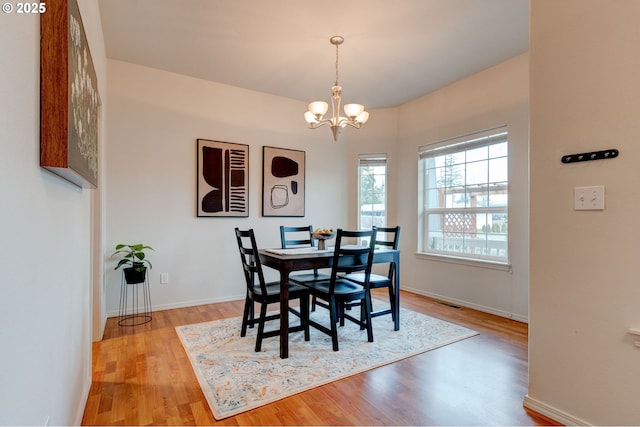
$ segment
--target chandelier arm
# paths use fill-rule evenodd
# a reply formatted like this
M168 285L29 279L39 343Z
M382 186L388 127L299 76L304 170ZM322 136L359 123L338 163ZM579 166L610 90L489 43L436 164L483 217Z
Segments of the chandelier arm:
M324 119L316 122L310 123L309 124L309 128L313 129L326 125L332 125L332 120L330 119Z
M361 129L361 123L355 121L348 118L342 117L339 118L337 125L342 127L346 125L352 126L353 127L357 129Z

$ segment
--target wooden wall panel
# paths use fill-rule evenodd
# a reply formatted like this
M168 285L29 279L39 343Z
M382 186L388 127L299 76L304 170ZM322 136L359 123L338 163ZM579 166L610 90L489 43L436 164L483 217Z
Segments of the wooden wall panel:
M97 79L76 0L51 2L46 3L47 11L41 15L41 151L40 165L81 187L96 188L98 179L98 114L100 101L97 89Z

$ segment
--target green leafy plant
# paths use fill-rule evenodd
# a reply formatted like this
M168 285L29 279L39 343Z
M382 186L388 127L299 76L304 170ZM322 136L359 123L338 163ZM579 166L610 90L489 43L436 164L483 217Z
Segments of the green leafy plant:
M149 246L141 244L135 244L131 245L123 244L119 244L115 246L116 251L112 256L112 257L118 254L124 254L114 269L116 270L124 266L128 266L132 267L139 272L143 271L145 267L145 262L152 269L152 264L146 257L145 250L153 250L153 248Z

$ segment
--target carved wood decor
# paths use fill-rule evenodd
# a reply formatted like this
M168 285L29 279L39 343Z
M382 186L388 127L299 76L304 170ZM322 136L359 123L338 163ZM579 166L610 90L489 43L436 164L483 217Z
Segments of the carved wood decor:
M98 181L98 115L100 103L96 75L76 0L48 2L46 12L41 15L41 166L81 187L96 188Z

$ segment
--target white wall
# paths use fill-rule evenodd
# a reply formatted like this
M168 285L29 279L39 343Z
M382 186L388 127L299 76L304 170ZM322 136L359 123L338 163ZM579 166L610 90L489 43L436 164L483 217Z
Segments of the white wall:
M39 112L40 104L39 81L39 53L40 33L39 16L1 13L0 18L0 139L2 154L0 158L0 233L3 243L0 247L0 295L0 341L2 345L0 358L0 425L67 425L80 423L91 378L91 191L81 189L39 167ZM99 92L104 89L105 75L102 36L97 4L81 3L81 9L99 80Z
M199 304L239 298L242 294L242 284L232 230L235 226L256 228L261 246L278 246L277 226L288 223L336 227L355 227L357 223L357 154L384 151L389 154L389 223L403 226L401 245L403 252L403 288L522 320L527 320L528 252L527 155L528 55L523 55L399 108L372 111L370 122L360 130L346 128L337 143L332 142L329 129L307 130L299 114L307 109L304 103L209 82L118 61L109 60L109 84L107 198L107 249L121 242L143 242L154 247L151 280L153 305L157 309ZM507 123L511 136L512 187L511 226L513 273L428 261L414 257L416 242L417 147L423 143ZM250 144L250 218L196 218L195 213L196 138L202 138ZM261 149L263 145L305 150L307 154L307 214L305 218L261 218ZM120 273L113 270L107 251L108 313L117 313ZM169 272L170 285L159 285L160 272ZM127 211L127 203L132 203L133 210Z
M329 128L308 130L303 118L305 103L113 60L108 61L109 82L108 95L107 211L106 262L107 308L110 315L117 315L121 271L112 271L116 261L110 257L117 243L146 243L156 250L149 255L153 265L150 276L152 303L155 309L169 308L244 298L244 283L233 228L255 228L259 246L280 246L279 225L284 224L302 225L311 223L315 227L347 227L347 190L344 180L348 166L346 153L350 132L346 129L338 143L334 143ZM248 218L196 218L196 138L224 141L250 145L249 175L250 214ZM262 145L306 151L306 217L262 217ZM160 273L169 273L169 285L159 285Z
M528 55L524 54L401 106L397 110L397 128L387 132L388 144L396 160L389 165L397 173L392 192L396 196L397 223L403 227L400 244L402 252L402 285L404 289L523 321L528 319L528 133ZM505 124L508 126L510 146L510 188L509 225L512 271L502 271L430 260L416 255L417 241L418 147L425 144ZM366 146L366 141L361 141L361 146Z
M640 260L638 216L640 209L640 168L637 161L640 156L640 57L637 50L640 45L640 2L633 0L606 2L595 0L568 0L563 2L533 1L531 9L531 309L529 345L530 374L528 395L525 404L567 424L640 425L640 349L635 348L627 327L640 327L640 286L637 267ZM605 211L573 211L574 186L605 185ZM560 161L561 155L618 148L621 155L615 159L564 165Z

